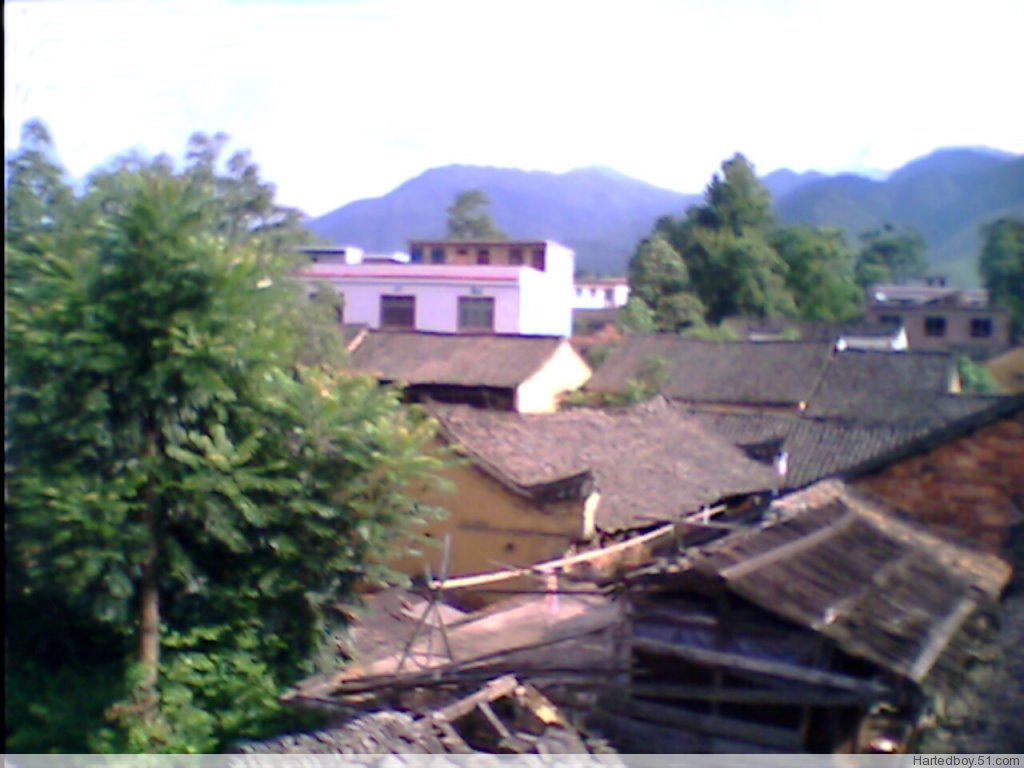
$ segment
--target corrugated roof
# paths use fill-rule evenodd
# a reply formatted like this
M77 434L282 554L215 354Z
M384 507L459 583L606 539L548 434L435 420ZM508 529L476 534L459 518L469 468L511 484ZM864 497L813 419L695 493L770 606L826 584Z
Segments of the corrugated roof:
M505 335L469 335L387 332L370 332L351 354L351 366L357 370L374 375L384 380L413 385L435 385L516 388L543 367L566 340L556 337Z
M813 342L710 342L685 338L669 334L629 336L613 350L585 387L590 391L605 393L623 392L631 380L642 380L646 369L657 366L651 363L661 357L665 361L663 394L673 399L695 403L737 404L759 406L795 406L809 399L832 354L832 344Z
M879 506L865 500L838 481L825 481L773 503L773 517L762 527L734 532L690 554L693 567L723 580L729 589L763 608L826 635L849 655L859 656L919 683L928 675L957 631L980 603L996 599L1010 577L1010 567L997 557L960 547L902 521Z
M660 398L628 409L584 409L533 415L483 411L459 406L433 408L448 439L462 447L487 470L520 487L536 486L591 473L601 496L595 517L598 528L610 532L646 526L661 521L668 521L731 496L773 489L777 479L773 470L748 458L743 452Z

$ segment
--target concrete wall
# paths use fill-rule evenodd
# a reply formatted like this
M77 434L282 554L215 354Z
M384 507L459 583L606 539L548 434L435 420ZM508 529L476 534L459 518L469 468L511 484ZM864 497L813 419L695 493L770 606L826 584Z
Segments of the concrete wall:
M938 532L955 537L960 542L1000 552L1005 548L1010 527L1024 510L1024 412L1013 416L941 445L926 453L908 458L874 474L853 481L856 488L876 497Z
M617 283L606 281L576 281L574 289L574 309L598 309L623 307L627 302L629 295L629 286L625 283ZM606 293L611 290L611 299Z
M972 308L966 307L877 305L868 308L868 317L877 322L886 317L898 317L905 328L910 349L965 350L983 352L997 352L1009 347L1009 315L1004 310ZM971 323L972 319L988 319L992 324L992 336L979 338L971 336ZM946 319L945 335L939 336L929 336L925 331L926 320L933 317Z
M520 276L521 291L519 299L520 333L527 335L557 336L567 338L572 335L572 289L571 274L567 281L563 275L543 273L530 269L523 269Z
M591 369L568 341L563 341L547 363L532 376L520 385L516 392L516 400L515 409L521 413L549 413L557 411L560 397L563 393L578 390L592 375Z

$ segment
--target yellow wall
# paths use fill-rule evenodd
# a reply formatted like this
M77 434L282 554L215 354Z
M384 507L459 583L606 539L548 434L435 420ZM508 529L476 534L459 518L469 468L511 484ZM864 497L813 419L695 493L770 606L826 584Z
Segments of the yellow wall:
M1007 394L1015 394L1024 392L1024 346L1020 346L989 360L985 364L992 375L999 384L1002 391Z
M466 464L446 470L443 475L454 487L454 494L434 493L422 499L424 503L445 509L449 513L442 519L430 521L425 530L439 546L427 548L421 556L407 556L388 564L400 571L414 577L424 575L424 561L429 563L432 575L438 575L441 557L441 544L446 533L451 534L451 551L448 576L455 576L491 572L505 567L530 565L562 556L571 545L582 537L584 520L584 500L539 505L512 492L473 466Z
M558 410L560 395L579 389L592 375L591 369L568 341L563 341L551 358L532 376L517 388L515 409L521 413L550 413Z

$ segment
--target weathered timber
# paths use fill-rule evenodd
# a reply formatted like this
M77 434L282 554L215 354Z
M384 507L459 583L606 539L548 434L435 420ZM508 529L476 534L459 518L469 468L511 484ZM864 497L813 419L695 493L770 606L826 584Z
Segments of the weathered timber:
M640 720L709 734L789 750L801 750L803 746L798 731L769 726L720 716L702 714L678 708L643 701L619 699L605 702L602 706L614 713Z
M725 667L760 674L862 693L880 693L886 691L887 687L873 681L864 680L837 673L812 669L782 662L753 658L734 653L710 650L645 638L633 638L634 649L652 653L674 656L699 664Z

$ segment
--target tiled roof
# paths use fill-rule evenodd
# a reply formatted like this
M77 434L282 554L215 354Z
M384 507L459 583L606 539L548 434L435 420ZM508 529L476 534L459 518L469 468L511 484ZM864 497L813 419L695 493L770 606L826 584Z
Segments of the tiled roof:
M776 451L785 451L787 455L787 471L783 488L800 488L821 479L843 473L912 440L924 432L925 428L882 425L864 425L828 422L796 416L753 413L726 413L707 410L689 409L688 413L706 427L734 444L752 449L764 444L772 454L757 458L770 462Z
M537 486L591 472L601 497L596 514L597 527L607 532L643 527L661 521L667 521L727 497L773 489L778 479L772 469L748 458L742 451L701 426L699 422L658 398L640 406L611 410L580 409L550 414L525 415L475 410L467 407L433 407L447 438L462 447L483 469L518 487Z
M772 521L762 527L735 532L706 546L691 556L694 568L722 579L730 590L771 611L826 635L845 651L919 682L929 675L959 629L981 601L996 599L1008 580L1011 569L1002 560L955 545L901 521L881 507L862 498L838 481L826 481L775 502Z
M641 380L650 361L662 358L668 362L665 371L666 381L661 392L672 399L695 403L739 404L757 406L795 406L808 400L832 354L831 343L783 342L710 342L690 339L668 334L630 336L613 350L585 387L590 391L608 393L625 391L629 380Z
M814 417L876 423L903 424L932 424L956 417L972 407L970 401L947 398L956 368L953 356L945 352L891 352L848 350L833 355L808 403L806 415Z
M413 385L436 385L516 388L544 366L565 341L556 337L497 335L465 335L418 333L370 332L351 354L351 366L357 370L375 375L384 380Z

